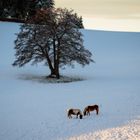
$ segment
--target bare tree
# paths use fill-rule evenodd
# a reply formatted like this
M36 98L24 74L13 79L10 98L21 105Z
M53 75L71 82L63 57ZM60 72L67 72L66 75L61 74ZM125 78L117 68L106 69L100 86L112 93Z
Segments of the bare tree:
M17 38L15 42L16 58L15 63L14 61L13 66L17 66L21 67L27 63L31 61L32 61L32 65L43 61L46 65L48 65L51 72L50 77L58 78L59 80L60 76L59 68L63 67L67 65L73 66L75 64L72 62L76 62L84 66L84 65L88 64L93 61L91 58L92 55L91 52L84 48L83 43L82 34L79 29L77 22L79 18L72 10L70 11L66 9L55 9L49 8L51 9L46 8L48 9L39 10L32 20L28 21L28 23L21 25L20 32L17 36Z

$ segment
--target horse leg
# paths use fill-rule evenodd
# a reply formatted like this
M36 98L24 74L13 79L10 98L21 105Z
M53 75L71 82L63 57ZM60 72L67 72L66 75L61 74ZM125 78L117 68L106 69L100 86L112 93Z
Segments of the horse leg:
M78 111L76 119L77 117L78 119L78 115L80 115L80 114Z
M96 110L96 114L98 115L99 111L98 107Z
M69 118L70 120L72 117L70 113Z

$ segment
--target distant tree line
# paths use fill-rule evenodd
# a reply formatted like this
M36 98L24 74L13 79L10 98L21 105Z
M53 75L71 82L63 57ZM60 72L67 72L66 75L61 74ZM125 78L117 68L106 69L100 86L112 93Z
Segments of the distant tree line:
M39 10L49 8L54 8L55 2L54 4L54 0L0 0L0 20L3 21L7 21L20 22L24 22L28 20L34 16L37 12ZM83 23L82 17L79 17L79 19L77 23L75 24L77 24L79 28L84 28Z
M50 8L54 7L54 0L0 0L0 16L1 20L3 18L10 18L22 20L26 20L30 18L36 14L37 10L45 8Z

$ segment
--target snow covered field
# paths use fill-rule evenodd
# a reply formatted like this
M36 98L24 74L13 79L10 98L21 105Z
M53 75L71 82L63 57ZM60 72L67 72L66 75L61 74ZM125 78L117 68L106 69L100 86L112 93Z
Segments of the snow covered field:
M17 24L5 23L0 22L0 27L0 140L127 140L140 140L140 33L132 33L96 31L83 30L85 45L93 54L93 59L97 62L83 68L76 64L75 69L67 68L61 71L63 75L75 77L84 79L80 81L69 83L48 83L41 79L49 73L48 68L42 65L34 66L28 65L19 69L11 66L14 60L14 48L15 33L17 33L19 28ZM99 104L100 110L98 117L94 112L89 116L87 116L82 119L68 119L66 110L69 108L79 108L83 111L84 107L91 104Z

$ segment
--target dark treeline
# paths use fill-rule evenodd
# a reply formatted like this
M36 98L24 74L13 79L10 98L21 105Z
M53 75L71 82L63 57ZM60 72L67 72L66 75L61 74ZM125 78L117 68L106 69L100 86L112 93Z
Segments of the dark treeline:
M0 21L6 21L11 22L24 23L29 20L35 16L38 10L42 10L48 8L54 8L55 3L54 0L0 0ZM77 24L79 28L84 28L83 23L82 17L80 17L78 22L75 24ZM77 14L75 13L76 15L74 16L77 16Z
M7 17L9 20L10 18L14 20L19 19L16 21L24 21L30 18L35 15L38 9L48 8L52 8L54 5L54 0L0 0L0 18L4 20L5 19L6 21Z

